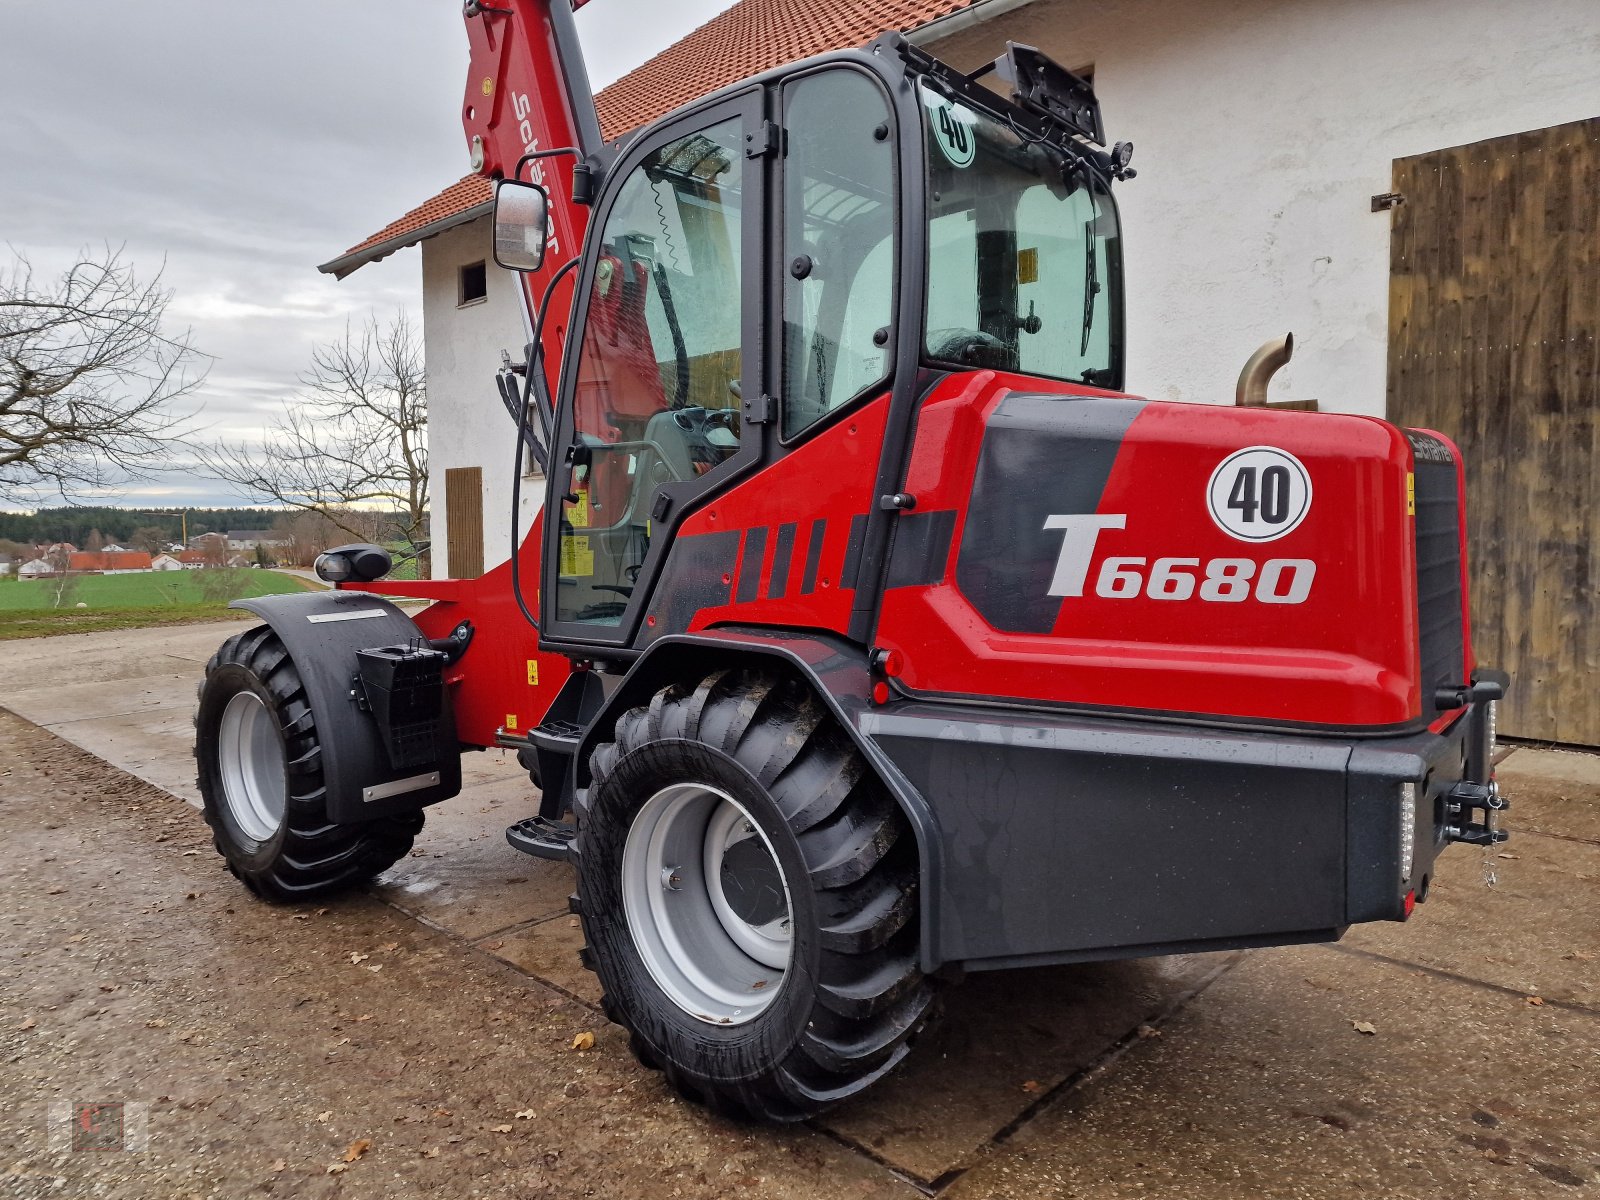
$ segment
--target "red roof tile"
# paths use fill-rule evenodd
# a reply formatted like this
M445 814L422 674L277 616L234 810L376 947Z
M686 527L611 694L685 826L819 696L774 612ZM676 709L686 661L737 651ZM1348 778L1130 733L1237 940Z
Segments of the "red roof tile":
M777 66L831 50L860 45L886 31L912 29L968 6L969 0L833 0L832 4L811 0L742 0L598 94L596 102L605 136L611 139L702 95Z
M769 69L827 51L863 44L886 30L910 30L969 6L978 0L812 0L742 0L597 94L596 103L604 134L610 140L704 94ZM470 174L318 269L341 278L365 264L421 239L430 225L438 232L464 220L472 210L491 201L490 181Z
M149 553L140 551L120 552L77 552L69 554L68 571L148 570L152 568L152 558Z

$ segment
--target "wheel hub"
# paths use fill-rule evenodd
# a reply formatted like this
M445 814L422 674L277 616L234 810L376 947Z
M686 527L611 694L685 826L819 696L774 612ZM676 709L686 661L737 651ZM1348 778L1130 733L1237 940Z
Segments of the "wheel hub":
M645 966L661 990L686 1013L711 1024L732 1025L752 1020L771 1004L785 978L792 949L792 908L786 880L769 840L748 812L726 792L706 784L686 783L665 787L645 802L630 827L622 858L622 896L628 927Z
M287 805L287 771L281 734L275 716L262 699L250 690L235 693L224 709L219 730L218 744L219 770L225 804L232 821L245 836L257 842L267 842L279 831Z

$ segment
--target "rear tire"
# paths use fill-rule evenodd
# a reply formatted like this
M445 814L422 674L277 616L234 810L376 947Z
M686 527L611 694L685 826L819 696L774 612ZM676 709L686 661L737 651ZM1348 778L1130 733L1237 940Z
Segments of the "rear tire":
M928 1015L933 989L917 967L917 855L904 816L849 739L806 686L762 676L720 671L691 688L668 687L617 720L614 742L597 746L591 758L592 784L577 802L578 833L574 850L588 963L601 977L606 1015L629 1031L634 1054L647 1066L661 1070L681 1093L727 1115L770 1121L801 1120L865 1088L897 1065Z
M286 648L269 626L258 626L228 639L208 663L196 717L196 755L204 815L230 871L258 896L277 902L312 900L362 884L406 855L425 820L422 811L342 826L328 821L319 733L298 672Z

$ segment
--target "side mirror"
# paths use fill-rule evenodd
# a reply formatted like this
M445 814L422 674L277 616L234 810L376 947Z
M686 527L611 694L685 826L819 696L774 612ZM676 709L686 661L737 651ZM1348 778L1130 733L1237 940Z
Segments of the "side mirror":
M496 187L494 213L494 258L501 267L519 271L537 271L542 267L548 231L548 195L544 188L534 183L501 178Z

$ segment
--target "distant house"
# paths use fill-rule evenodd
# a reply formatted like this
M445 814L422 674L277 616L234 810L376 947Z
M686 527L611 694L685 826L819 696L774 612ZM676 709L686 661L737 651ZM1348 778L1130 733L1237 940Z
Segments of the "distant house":
M129 549L114 543L102 546L102 550L106 552L117 553L125 552Z
M118 574L145 572L152 570L152 559L149 553L142 551L100 551L96 552L76 552L68 555L67 568L70 573Z
M175 557L181 569L194 570L204 568L207 564L209 556L205 550L199 549L187 549L179 552Z
M10 556L0 555L0 575L7 575L11 573L15 564Z
M168 553L161 553L153 556L151 569L155 571L179 571L184 569L179 559Z
M50 562L41 557L23 562L17 570L18 579L34 579L53 574L53 568Z
M226 535L229 550L238 551L254 550L259 546L274 546L283 544L284 538L270 530L229 530Z

